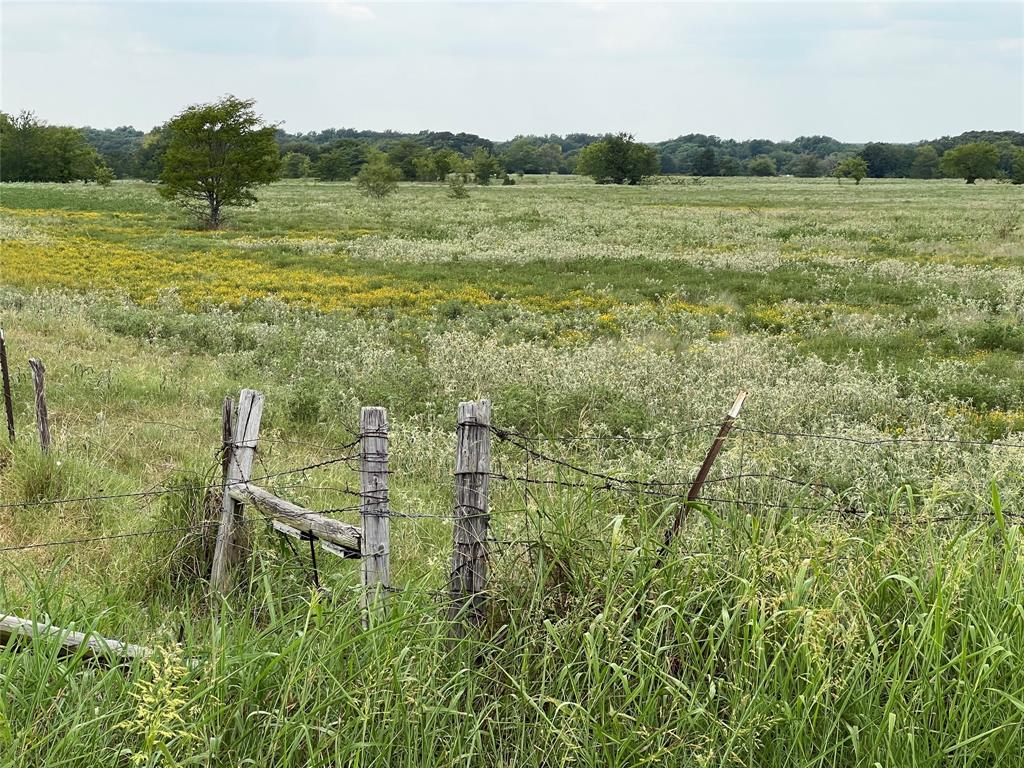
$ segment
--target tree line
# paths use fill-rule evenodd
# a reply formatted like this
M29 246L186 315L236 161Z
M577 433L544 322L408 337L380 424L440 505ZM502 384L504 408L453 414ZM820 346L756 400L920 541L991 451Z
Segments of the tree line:
M608 183L636 183L651 175L733 176L737 175L860 178L1005 178L1024 184L1024 132L975 131L913 144L877 142L851 145L827 136L804 136L788 142L754 139L738 141L702 134L687 134L667 141L641 144L627 134L604 135L584 134L519 136L507 142L494 142L474 134L426 131L409 133L333 129L292 134L271 125L284 177L341 181L352 180L376 153L382 153L405 181L444 181L454 174L467 181L514 183L516 174L580 173ZM159 180L170 139L169 122L145 132L126 126L108 129L49 126L28 112L15 116L0 113L0 181L52 181L95 180L105 184L111 177Z

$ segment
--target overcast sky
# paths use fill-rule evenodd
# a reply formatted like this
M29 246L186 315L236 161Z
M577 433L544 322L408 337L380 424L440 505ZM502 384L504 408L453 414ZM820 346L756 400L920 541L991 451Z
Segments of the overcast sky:
M338 127L372 129L468 131L499 140L526 133L631 131L647 142L698 131L730 138L784 138L823 133L848 141L881 140L910 141L973 129L1024 130L1024 2L900 3L521 3L383 4L347 2L1 2L0 107L10 113L30 108L49 123L153 128L190 103L212 100L226 93L255 98L262 114L292 132Z

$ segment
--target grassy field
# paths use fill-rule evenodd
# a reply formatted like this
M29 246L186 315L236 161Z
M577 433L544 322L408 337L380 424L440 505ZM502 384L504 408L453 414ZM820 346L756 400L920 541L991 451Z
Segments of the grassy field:
M729 179L623 188L528 176L513 187L473 188L469 200L452 200L443 185L406 185L387 203L368 203L350 184L279 182L219 232L196 231L147 184L0 186L0 318L12 358L19 441L0 445L0 548L183 526L204 516L204 491L57 504L45 501L209 484L217 478L221 401L246 386L267 394L258 476L336 457L353 438L361 405L386 405L392 422L392 503L409 516L392 521L393 584L387 621L363 632L357 603L358 564L320 562L329 597L311 591L308 553L294 554L255 520L249 572L217 623L211 618L200 537L177 533L0 552L0 610L160 648L154 661L112 671L58 656L53 645L0 650L0 765L702 766L1024 766L1024 548L1018 524L1024 492L1024 364L1024 201L1018 188L996 183ZM495 442L495 471L552 483L494 480L492 530L496 543L490 610L482 632L455 643L434 592L445 587L452 553L450 513L456 404L488 396L499 426L539 438L537 450L574 466L641 481L684 483L692 477L737 390L751 392L740 421L715 467L706 504L690 517L670 559L656 568L656 550L677 502L670 494L608 492L594 479ZM349 506L355 474L345 463L267 483L313 510ZM28 356L45 360L55 439L50 457L34 447Z

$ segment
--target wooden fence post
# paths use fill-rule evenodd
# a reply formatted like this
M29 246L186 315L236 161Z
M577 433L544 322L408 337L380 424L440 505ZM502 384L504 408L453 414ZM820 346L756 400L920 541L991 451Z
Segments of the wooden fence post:
M371 613L380 612L384 604L386 590L390 587L390 523L388 461L388 425L386 409L379 407L363 407L360 418L360 509L362 525L361 545L364 624L368 626L372 619Z
M28 361L31 368L35 393L35 407L37 427L41 448L44 453L49 452L51 440L47 407L45 397L45 385L44 381L45 367L41 361L33 358Z
M0 328L0 378L2 378L2 388L8 435L11 443L15 443L15 429L13 413L13 406L8 361L4 331Z
M718 432L688 492L686 502L678 506L671 525L665 532L663 544L656 562L656 567L660 568L668 552L674 538L678 533L690 509L691 503L698 500L702 489L733 425L739 415L744 402L748 395L747 391L740 391L722 423Z
M451 619L463 619L470 624L477 625L482 621L488 567L489 489L491 442L491 404L487 399L476 402L461 402L458 408L455 474L455 500L453 534L453 556L451 576Z
M251 480L253 463L258 440L264 402L264 396L259 392L244 388L240 394L236 421L234 427L224 484L224 491L211 575L211 587L215 593L223 595L231 589L229 568L238 558L235 528L241 521L243 505L231 497L229 492L233 485L246 483Z

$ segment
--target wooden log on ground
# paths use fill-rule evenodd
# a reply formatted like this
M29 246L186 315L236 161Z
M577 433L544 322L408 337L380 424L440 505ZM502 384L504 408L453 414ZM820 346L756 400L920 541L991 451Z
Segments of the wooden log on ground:
M94 633L83 633L60 628L46 622L37 622L9 615L0 615L0 640L5 644L12 639L23 638L31 640L55 638L61 645L65 653L71 654L80 652L83 657L100 661L128 661L138 658L144 658L152 654L152 650L144 647L106 638Z
M355 555L360 553L361 532L359 528L319 514L276 496L266 490L250 484L237 484L228 488L229 495L239 504L255 504L265 511L268 515L302 532L310 534Z

